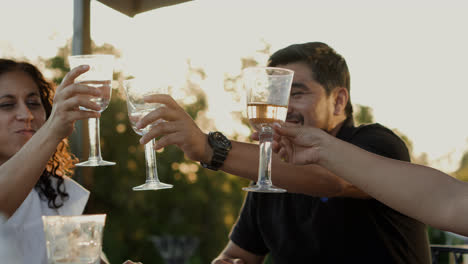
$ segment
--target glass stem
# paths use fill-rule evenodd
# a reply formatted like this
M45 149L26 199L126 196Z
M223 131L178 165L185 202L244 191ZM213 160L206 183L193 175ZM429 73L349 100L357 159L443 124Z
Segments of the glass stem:
M102 160L101 154L100 143L100 126L99 119L97 118L89 118L88 121L89 140L90 144L89 153L89 160Z
M262 126L259 134L260 144L259 168L259 172L257 185L268 185L268 186L272 184L271 179L271 172L272 150L271 146L273 139L273 129L268 126Z
M146 170L146 182L159 182L157 170L156 158L156 154L153 147L155 144L155 139L152 139L151 141L145 144L145 150Z

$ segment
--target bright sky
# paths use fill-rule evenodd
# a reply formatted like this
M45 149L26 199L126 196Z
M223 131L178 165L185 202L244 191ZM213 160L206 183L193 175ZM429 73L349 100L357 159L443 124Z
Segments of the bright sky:
M157 77L158 68L168 70L175 79L185 79L186 59L191 58L195 66L204 67L208 77L203 83L203 88L209 95L210 108L209 117L214 119L219 130L232 132L231 122L227 122L230 111L241 111L239 104L230 103L231 99L223 90L224 73L237 74L240 68L240 57L259 56L256 51L263 47L263 41L272 45L272 52L289 44L313 41L321 41L329 44L345 57L351 72L351 93L353 103L370 106L377 121L391 128L396 128L405 134L413 141L416 153L427 152L434 167L450 172L456 169L461 155L468 147L468 133L467 110L468 85L466 81L468 54L468 34L466 34L468 1L403 0L385 1L366 0L316 1L292 0L285 1L263 0L198 0L171 7L150 11L130 18L94 1L91 6L92 38L99 44L107 42L122 51L121 65L127 73L136 75L144 69L155 71ZM55 55L57 48L64 45L72 36L73 1L56 0L38 1L18 0L0 4L0 56L25 57L33 61L39 56L47 58ZM260 62L265 62L266 58L259 57Z

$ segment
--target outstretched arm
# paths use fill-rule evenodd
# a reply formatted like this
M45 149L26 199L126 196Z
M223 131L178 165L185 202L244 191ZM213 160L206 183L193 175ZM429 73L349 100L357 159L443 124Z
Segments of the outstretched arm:
M299 166L292 164L283 162L279 156L275 154L272 157L272 180L275 185L282 187L293 193L301 193L313 196L326 197L340 197L369 198L369 196L365 193L329 170L316 164L310 164L306 166ZM226 160L224 165L221 169L226 172L248 178L253 181L257 181L258 173L259 145L240 142L233 142L233 147Z
M80 105L90 109L99 110L98 105L88 99L91 96L98 96L99 92L95 89L84 85L74 84L73 81L79 75L87 71L89 67L85 67L77 67L67 74L62 83L57 89L53 104L52 113L46 122L28 141L18 152L4 163L0 165L0 211L10 217L23 202L35 185L61 140L71 134L76 120L100 116L98 112L86 111L82 111L77 108Z
M437 170L423 166L386 158L366 151L330 136L319 129L308 127L297 128L287 127L275 128L276 132L282 135L282 139L276 142L275 150L288 161L298 164L314 163L322 166L349 181L378 200L407 215L437 228L463 234L468 235L468 184L457 180Z
M188 114L168 95L149 95L146 101L160 103L166 105L150 113L138 122L137 127L142 128L160 119L167 121L152 127L150 131L141 138L140 143L145 144L153 138L161 137L156 144L156 150L169 145L177 145L191 160L209 163L213 154L207 140L207 135L203 133ZM317 165L299 166L282 162L277 154L272 157L272 181L276 185L294 193L302 193L317 196L329 197L340 196L359 198L368 198L369 196L349 183L324 168ZM258 145L254 144L232 141L232 148L220 170L255 181L258 174L259 150Z

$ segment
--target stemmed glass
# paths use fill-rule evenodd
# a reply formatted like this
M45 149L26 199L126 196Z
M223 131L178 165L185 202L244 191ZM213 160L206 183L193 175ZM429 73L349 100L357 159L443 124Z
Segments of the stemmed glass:
M126 93L129 119L133 130L139 135L144 135L155 125L161 121L156 122L142 129L137 129L136 125L138 121L151 112L162 106L162 104L154 103L148 103L144 101L145 97L154 94L168 94L168 87L163 85L154 87L150 84L151 81L146 82L141 79L134 78L129 80L124 80L124 89ZM145 145L146 175L146 182L139 186L133 188L134 191L150 190L155 190L171 188L174 186L173 185L160 182L158 176L157 170L156 155L153 147L155 143L155 139L153 139Z
M287 69L272 67L253 67L247 68L243 71L243 79L244 85L247 91L247 114L251 125L255 130L259 132L260 150L258 178L256 184L242 189L242 190L256 192L277 193L286 192L286 190L277 187L272 184L271 177L271 161L272 151L271 146L273 139L273 130L272 125L275 123L281 123L285 121L287 113L289 98L292 82L294 72Z
M101 90L101 96L92 98L91 101L97 103L101 108L99 112L105 111L110 101L112 89L111 84L113 76L114 55L95 55L84 55L68 56L70 68L74 68L81 65L89 65L90 69L76 78L74 83L81 83L95 88ZM77 163L76 166L106 166L115 165L116 163L103 160L101 156L100 141L100 133L99 118L88 118L89 144L89 156L87 161ZM81 110L94 111L83 107L80 107Z

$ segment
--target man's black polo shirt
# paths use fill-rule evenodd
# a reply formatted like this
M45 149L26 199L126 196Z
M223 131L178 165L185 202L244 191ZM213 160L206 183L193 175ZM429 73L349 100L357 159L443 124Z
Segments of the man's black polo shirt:
M328 198L313 197L308 195L287 193L283 194L248 193L239 217L229 237L236 245L257 255L270 254L274 263L331 263L335 264L350 263L430 263L429 245L425 225L390 208L374 199ZM336 137L368 151L387 157L406 161L410 160L407 148L401 139L388 129L378 124L355 127L351 119L347 119Z

